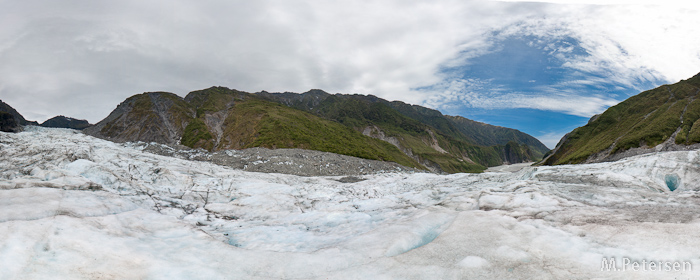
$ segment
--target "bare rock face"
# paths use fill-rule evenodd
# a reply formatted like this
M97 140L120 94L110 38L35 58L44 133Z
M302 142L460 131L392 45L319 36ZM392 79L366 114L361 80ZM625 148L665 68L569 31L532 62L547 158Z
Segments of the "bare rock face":
M169 144L176 144L190 119L192 119L194 112L186 106L184 99L172 93L158 92L151 92L132 96L120 104L108 117L94 125L85 129L84 133L93 136L118 142L134 141L155 142Z

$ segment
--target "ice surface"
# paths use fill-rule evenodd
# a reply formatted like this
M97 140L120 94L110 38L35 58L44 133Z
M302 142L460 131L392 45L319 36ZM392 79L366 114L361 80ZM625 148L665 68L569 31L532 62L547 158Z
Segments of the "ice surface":
M697 151L648 154L609 163L548 167L524 166L479 174L388 173L362 176L361 181L341 183L338 177L312 177L246 172L203 162L147 154L132 144L116 144L64 129L31 128L19 134L0 133L0 275L0 279L254 279L287 278L324 279L558 279L566 278L681 279L700 277L700 194L700 156ZM636 260L692 262L693 271L600 271L603 257L629 258Z
M471 268L478 268L482 267L489 266L489 262L486 260L480 257L476 256L468 256L463 259L463 260L459 262L459 265L464 267Z

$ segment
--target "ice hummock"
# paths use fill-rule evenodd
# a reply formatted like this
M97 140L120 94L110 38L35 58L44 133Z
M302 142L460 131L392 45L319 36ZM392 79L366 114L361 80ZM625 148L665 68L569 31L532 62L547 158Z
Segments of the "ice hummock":
M515 172L440 175L420 173L394 173L363 175L361 181L341 183L338 177L304 177L289 175L245 172L208 163L161 156L143 152L132 145L107 142L67 129L33 128L19 134L0 133L0 268L0 279L95 278L159 279L380 278L396 279L611 278L650 279L699 277L700 218L700 155L697 151L648 154L610 163L546 167L527 167ZM693 271L600 271L603 257L656 261L686 261L693 264Z

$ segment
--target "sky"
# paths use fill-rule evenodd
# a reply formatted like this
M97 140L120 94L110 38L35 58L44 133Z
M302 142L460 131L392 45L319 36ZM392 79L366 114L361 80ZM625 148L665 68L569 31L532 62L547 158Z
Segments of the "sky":
M332 93L360 93L430 107L450 115L458 115L491 124L518 129L536 137L552 149L564 134L586 123L589 118L639 92L692 77L700 71L700 1L640 1L566 0L545 2L466 0L304 1L300 0L258 1L184 1L180 0L132 1L54 1L42 0L20 1L0 0L0 99L14 107L29 120L43 121L59 114L98 123L128 96L144 92L166 91L185 96L188 92L213 86L223 86L244 91L297 92L319 89Z

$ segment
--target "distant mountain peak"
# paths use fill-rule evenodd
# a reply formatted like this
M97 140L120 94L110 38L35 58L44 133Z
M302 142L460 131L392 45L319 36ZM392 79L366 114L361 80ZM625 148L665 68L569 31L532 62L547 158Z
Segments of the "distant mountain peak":
M309 94L324 95L331 94L325 91L320 89L311 89L301 94Z
M60 115L55 117L51 118L40 124L40 126L44 127L61 128L68 128L72 129L81 130L86 128L90 126L89 122L87 120L77 119Z

